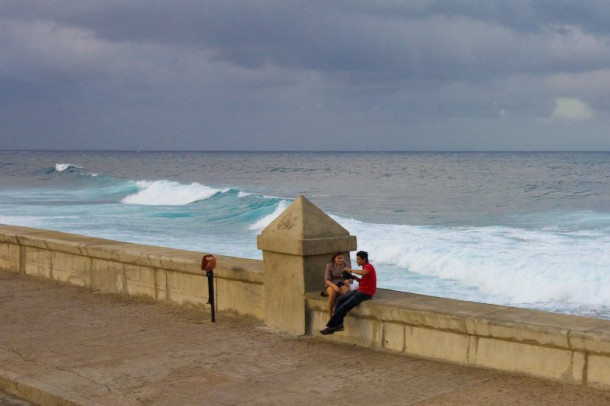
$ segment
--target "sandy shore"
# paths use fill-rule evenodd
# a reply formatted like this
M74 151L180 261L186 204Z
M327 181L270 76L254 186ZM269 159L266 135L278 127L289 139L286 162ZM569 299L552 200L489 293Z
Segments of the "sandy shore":
M211 323L209 314L183 308L96 292L86 289L0 271L0 389L38 403L97 405L274 405L281 404L312 405L510 405L595 405L610 404L610 393L596 390L475 368L471 368L329 342L321 337L296 336L274 331L256 322L219 313L216 323Z

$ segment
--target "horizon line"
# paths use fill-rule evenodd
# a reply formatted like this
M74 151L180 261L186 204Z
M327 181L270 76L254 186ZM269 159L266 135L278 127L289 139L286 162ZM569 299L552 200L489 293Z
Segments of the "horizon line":
M605 153L610 152L610 150L296 150L238 150L220 149L200 150L194 149L190 150L182 149L169 150L159 149L0 149L0 152L134 152L138 153L159 152L192 153Z

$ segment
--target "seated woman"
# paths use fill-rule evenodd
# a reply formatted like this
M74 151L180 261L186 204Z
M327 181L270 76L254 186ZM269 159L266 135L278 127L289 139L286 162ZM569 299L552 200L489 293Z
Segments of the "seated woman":
M328 296L328 304L329 320L332 316L336 299L340 296L349 292L351 280L345 280L343 276L343 271L349 266L344 260L344 255L340 252L335 252L331 258L331 262L326 265L325 272L325 280L326 292Z

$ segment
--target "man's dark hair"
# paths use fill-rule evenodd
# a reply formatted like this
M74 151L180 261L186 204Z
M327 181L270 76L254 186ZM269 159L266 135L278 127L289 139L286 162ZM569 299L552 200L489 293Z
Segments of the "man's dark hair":
M368 253L365 251L358 251L356 255L358 257L364 260L368 263Z

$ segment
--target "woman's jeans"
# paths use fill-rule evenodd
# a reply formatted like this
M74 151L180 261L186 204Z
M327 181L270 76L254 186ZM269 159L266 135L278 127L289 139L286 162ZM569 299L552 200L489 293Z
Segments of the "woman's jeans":
M353 308L359 305L362 301L368 300L373 297L357 290L354 290L338 298L335 305L335 309L332 317L327 324L327 326L332 328L342 326L345 315Z

